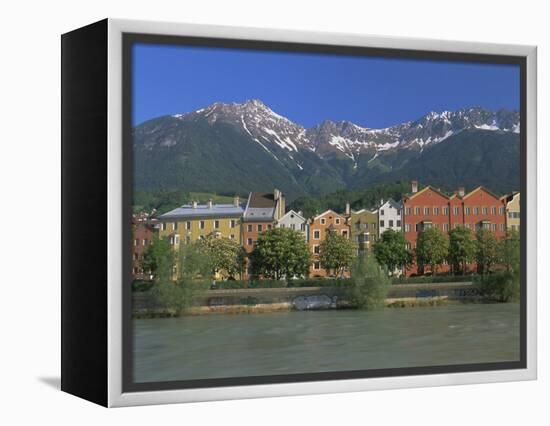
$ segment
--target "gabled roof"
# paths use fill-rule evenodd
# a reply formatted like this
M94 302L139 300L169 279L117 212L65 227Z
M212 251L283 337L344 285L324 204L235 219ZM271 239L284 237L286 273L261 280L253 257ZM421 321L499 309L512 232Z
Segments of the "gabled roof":
M447 199L451 199L450 198L449 196L438 189L430 185L428 185L419 191L415 193L411 194L405 194L403 198L406 199L412 199L423 193L429 191L427 190L431 190L434 192Z
M345 219L344 215L337 213L331 209L329 209L324 212L314 217L313 216L313 220L315 220L321 217L326 215L327 214L331 213L341 218L343 218Z
M298 217L300 219L304 221L306 221L306 220L301 214L294 211L295 210L291 210L289 211L278 220L281 221L287 217L290 217L293 213L293 215Z
M511 201L516 197L520 195L520 192L518 191L514 191L510 193L502 196L500 199L502 201L507 203Z
M276 205L276 201L273 193L261 192L251 192L249 195L243 216L243 221L273 221Z
M486 188L482 186L479 186L474 189L466 194L464 196L462 199L465 199L477 192L481 190L487 193L498 200L500 200L500 198L495 194L491 191L490 191Z
M374 211L376 212L381 208L387 205L395 209L401 209L402 207L402 203L401 201L397 202L391 198L379 205L379 207Z

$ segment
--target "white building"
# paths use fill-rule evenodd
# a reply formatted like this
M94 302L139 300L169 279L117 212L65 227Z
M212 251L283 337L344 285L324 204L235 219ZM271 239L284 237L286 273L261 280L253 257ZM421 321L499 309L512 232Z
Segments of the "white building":
M292 229L301 233L302 233L307 242L308 230L309 226L306 219L302 216L302 212L296 212L291 210L282 217L277 221L277 227L286 228Z
M380 207L377 210L379 220L379 224L378 228L379 236L388 229L392 229L396 231L402 231L402 206L401 202L395 202L392 198L384 202L382 199Z

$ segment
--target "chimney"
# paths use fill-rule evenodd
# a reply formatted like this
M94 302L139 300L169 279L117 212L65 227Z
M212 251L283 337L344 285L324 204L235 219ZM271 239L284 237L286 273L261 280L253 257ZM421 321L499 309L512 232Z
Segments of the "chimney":
M207 203L207 208L210 209L212 208L212 199L209 199Z
M457 192L460 197L464 197L465 193L465 188L464 186L460 186L458 189L458 192Z
M413 193L417 193L418 191L418 182L417 180L413 180L411 183L411 192Z
M194 200L192 202L192 208L195 209L197 208L197 202L198 201Z
M345 215L348 215L349 217L350 213L350 204L351 203L347 202L345 208Z
M274 195L274 199L275 201L279 199L280 195L280 190L276 189L275 188L273 193Z
M237 195L236 195L233 200L233 205L236 207L238 207L240 203L240 197Z

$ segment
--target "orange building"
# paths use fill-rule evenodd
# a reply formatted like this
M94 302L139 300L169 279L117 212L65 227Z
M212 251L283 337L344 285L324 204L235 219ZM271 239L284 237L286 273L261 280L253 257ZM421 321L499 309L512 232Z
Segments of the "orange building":
M142 266L143 256L148 246L152 243L155 231L155 220L150 218L149 214L143 213L133 215L132 222L133 241L132 242L132 275L135 280L149 280L151 277L149 271L144 271Z
M337 213L331 210L328 210L323 213L311 219L309 227L309 246L313 260L310 270L310 276L315 277L325 277L328 275L325 269L323 269L319 261L320 245L326 238L329 232L335 232L349 239L350 237L350 231L346 216Z

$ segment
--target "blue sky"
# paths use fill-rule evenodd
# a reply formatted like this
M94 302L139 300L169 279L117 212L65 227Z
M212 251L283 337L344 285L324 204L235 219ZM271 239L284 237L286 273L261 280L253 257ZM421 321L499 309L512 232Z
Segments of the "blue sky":
M495 110L500 108L519 109L520 86L519 77L519 66L383 58L282 52L264 52L251 50L141 44L133 46L134 70L133 93L133 124L163 115L193 111L217 102L243 102L249 99L260 99L276 112L306 127L312 126L326 119L337 120L349 120L364 127L378 128L416 119L430 111L455 110L463 107L480 106Z

